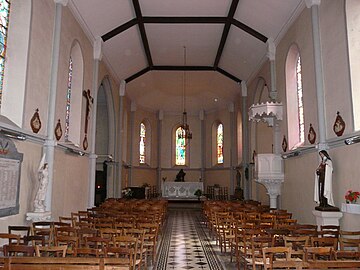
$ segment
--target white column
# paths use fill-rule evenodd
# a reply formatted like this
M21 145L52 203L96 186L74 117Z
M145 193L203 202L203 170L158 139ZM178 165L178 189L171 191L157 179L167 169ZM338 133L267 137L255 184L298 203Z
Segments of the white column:
M317 100L317 109L318 117L319 133L318 131L319 139L319 150L323 150L327 149L326 140L326 129L325 122L326 124L325 113L325 108L324 91L323 78L322 55L320 35L319 16L319 6L321 2L320 0L305 0L307 8L311 8L312 30L314 53L315 77Z
M162 165L161 159L162 153L162 123L164 116L164 114L162 110L161 109L158 113L158 127L157 132L158 130L157 149L157 186L158 190L160 190L162 186L162 181L161 177Z
M200 136L201 144L200 142L201 165L201 181L204 182L204 187L206 186L205 183L206 182L205 175L205 153L206 149L205 136L205 114L204 110L201 110L199 113L200 125Z
M93 103L91 124L90 133L90 138L89 173L89 183L88 206L89 208L94 206L95 200L95 194L96 172L96 162L97 156L95 152L96 144L96 130L97 108L97 103L99 84L99 65L102 58L102 39L99 37L97 37L94 42L93 53L94 60L93 63L93 79L92 83L93 89Z
M119 105L119 122L118 133L119 131L118 140L118 159L117 159L119 163L118 170L118 177L117 181L114 182L114 196L117 197L121 197L122 193L121 194L122 186L122 180L123 158L123 146L124 126L123 122L124 110L124 99L126 87L126 83L123 79L120 83L119 92Z
M133 161L134 143L138 140L134 140L134 135L135 113L137 108L135 102L132 102L131 105L130 127L130 154L129 167L130 165L129 173L128 186L132 186L133 168Z
M244 197L246 200L250 199L251 189L251 183L250 179L246 179L245 174L246 176L245 171L250 169L249 168L249 141L248 122L248 118L247 97L247 86L245 81L241 82L242 104L242 146L243 144L242 151L242 178L244 193ZM249 171L248 174L249 176Z
M55 4L55 15L53 36L52 45L52 49L50 77L50 83L48 105L48 114L47 125L46 140L44 144L44 150L46 153L46 162L48 163L49 175L49 179L46 197L45 199L46 211L51 211L52 207L52 189L54 170L54 148L56 143L54 137L55 119L56 97L57 87L58 65L59 61L60 39L61 29L62 11L62 7L67 5L68 0L54 0Z
M235 164L234 166L235 159L234 157L236 148L235 145L235 135L236 137L235 130L236 130L235 127L234 107L234 103L229 104L230 123L230 131L229 129L230 135L230 182L230 192L228 192L232 195L234 194L235 186L235 176L234 172Z

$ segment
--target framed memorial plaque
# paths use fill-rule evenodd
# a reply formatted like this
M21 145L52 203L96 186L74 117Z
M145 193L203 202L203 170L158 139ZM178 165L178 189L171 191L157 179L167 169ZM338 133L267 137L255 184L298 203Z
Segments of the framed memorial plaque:
M20 179L21 163L23 158L23 154L17 152L17 150L13 142L8 138L0 134L0 144L2 151L0 151L0 180L0 217L18 214L19 212L19 205L20 183Z

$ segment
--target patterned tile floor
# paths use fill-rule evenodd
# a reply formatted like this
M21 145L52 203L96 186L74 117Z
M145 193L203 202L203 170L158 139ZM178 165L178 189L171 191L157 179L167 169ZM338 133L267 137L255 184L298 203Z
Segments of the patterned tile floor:
M169 208L167 222L163 231L162 241L159 249L157 262L153 268L162 270L169 269L174 270L190 270L188 269L201 270L209 269L211 270L236 269L235 264L229 262L229 256L220 253L214 242L210 239L205 225L202 218L202 212L198 209L193 209Z

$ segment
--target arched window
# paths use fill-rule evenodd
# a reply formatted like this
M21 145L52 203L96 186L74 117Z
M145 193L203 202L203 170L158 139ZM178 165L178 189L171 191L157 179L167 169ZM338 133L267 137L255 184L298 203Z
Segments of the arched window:
M142 122L140 125L140 135L139 152L139 160L140 164L145 164L146 153L145 149L146 151L146 127L144 123Z
M299 126L299 142L304 144L305 140L305 135L304 116L303 96L302 80L301 61L300 54L299 54L297 59L296 70L297 94L298 116L299 120L298 122Z
M183 131L182 127L178 127L176 130L175 135L175 165L186 165L186 142L185 138L182 138L181 133L182 135Z
M71 142L76 145L80 145L81 129L82 125L81 124L82 107L83 99L83 81L84 67L83 58L81 50L79 43L75 41L72 47L70 56L69 60L68 77L68 82L66 94L66 103L65 126L65 135L64 133L65 141Z
M223 149L223 124L219 123L221 124L218 124L217 129L216 142L217 140L217 163L219 164L223 164L224 160Z
M295 44L290 47L287 57L286 62L286 90L287 110L288 138L289 149L294 149L304 144L305 140L305 133L304 110L302 80L302 73L301 60L300 53L298 48Z
M73 66L72 58L70 57L68 73L67 96L66 94L66 108L65 127L65 131L64 135L65 137L65 141L68 141L69 139L69 132L70 114L70 108L71 94L71 90Z
M0 28L1 26L0 33L0 105L1 107L1 103L3 88L4 72L5 66L5 60L6 52L7 40L8 28L10 9L10 1L8 0L1 0L0 3Z

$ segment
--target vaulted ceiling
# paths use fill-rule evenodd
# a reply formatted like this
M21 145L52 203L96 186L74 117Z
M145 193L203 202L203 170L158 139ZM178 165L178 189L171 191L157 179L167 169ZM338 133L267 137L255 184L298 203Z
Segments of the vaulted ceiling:
M182 109L183 94L184 88L186 95L186 108L189 113L197 113L201 110L210 111L228 106L240 92L239 82L251 79L266 59L267 48L266 41L271 38L277 42L285 32L304 7L303 0L70 0L69 7L91 40L101 36L103 43L103 58L117 81L123 80L127 82L126 92L129 98L142 108L152 111L162 110L168 113L180 113ZM184 59L184 47L186 47L186 63Z

